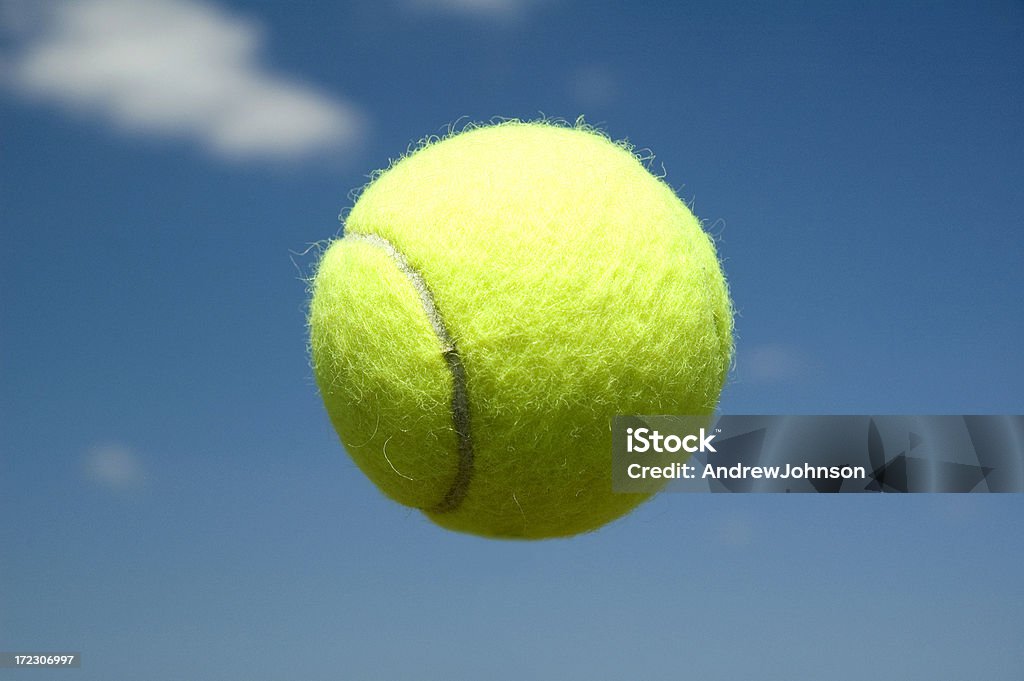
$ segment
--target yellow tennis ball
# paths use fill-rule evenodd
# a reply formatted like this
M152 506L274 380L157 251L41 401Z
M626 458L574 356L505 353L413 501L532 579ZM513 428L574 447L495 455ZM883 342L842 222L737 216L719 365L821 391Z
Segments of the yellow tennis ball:
M466 131L422 146L381 173L365 188L344 223L344 237L329 245L315 273L309 319L313 368L328 414L350 457L389 498L420 510L442 527L491 537L540 538L571 535L596 528L632 510L649 495L613 493L611 479L611 418L617 414L710 414L716 405L732 355L732 307L713 244L692 213L665 183L648 172L630 149L587 127L513 121Z

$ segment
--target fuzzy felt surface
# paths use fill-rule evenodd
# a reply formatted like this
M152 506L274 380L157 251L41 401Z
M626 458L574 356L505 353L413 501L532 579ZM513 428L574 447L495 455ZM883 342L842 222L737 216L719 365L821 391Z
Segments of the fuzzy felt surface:
M670 187L647 171L630 149L586 128L516 121L472 129L422 147L393 164L366 187L345 221L345 237L329 245L314 276L309 322L314 371L327 411L349 455L389 498L423 510L433 521L449 529L496 537L537 538L571 535L593 529L628 512L647 497L611 491L611 418L617 414L698 414L714 410L732 357L733 310L712 241ZM462 427L455 415L459 392L468 413Z

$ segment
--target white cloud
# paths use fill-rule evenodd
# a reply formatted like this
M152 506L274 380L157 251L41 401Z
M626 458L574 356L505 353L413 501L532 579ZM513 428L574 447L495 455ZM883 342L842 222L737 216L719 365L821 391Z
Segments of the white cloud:
M405 5L413 9L423 11L462 15L479 18L505 20L519 18L531 7L537 4L542 0L405 0Z
M784 345L774 344L767 344L752 348L745 355L741 355L737 368L743 378L750 381L767 383L791 380L799 377L807 371L807 363L801 355L794 349Z
M605 69L591 66L577 71L574 75L572 83L572 90L577 99L586 106L596 107L608 105L613 101L617 93L617 85L611 73Z
M94 483L107 488L120 491L136 489L142 486L146 477L142 464L137 455L131 449L119 444L104 444L92 447L87 453L85 459L85 472L88 479Z
M49 5L40 30L27 37L7 68L7 79L22 92L98 115L125 129L140 133L194 138L218 155L243 158L297 157L354 144L363 128L362 116L353 106L302 83L267 70L257 59L264 39L259 26L195 0L80 0Z

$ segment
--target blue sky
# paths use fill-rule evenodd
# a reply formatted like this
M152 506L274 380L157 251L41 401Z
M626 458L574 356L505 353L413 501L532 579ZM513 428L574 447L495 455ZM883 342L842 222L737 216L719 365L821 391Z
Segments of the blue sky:
M738 357L720 406L731 413L1022 413L1024 248L1024 7L1019 3L583 3L566 0L385 0L365 3L7 2L0 13L0 650L71 649L86 656L75 678L358 679L648 678L1011 679L1024 664L1020 646L1024 503L1022 496L805 498L665 495L597 533L565 541L506 543L450 534L381 496L344 455L319 402L305 349L306 276L316 260L307 247L335 235L350 192L417 140L462 119L580 115L656 154L655 165L715 234L737 308Z

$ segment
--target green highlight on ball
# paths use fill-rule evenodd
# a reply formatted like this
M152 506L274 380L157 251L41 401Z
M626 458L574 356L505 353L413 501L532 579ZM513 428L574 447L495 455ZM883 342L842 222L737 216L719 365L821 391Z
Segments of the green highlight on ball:
M618 414L712 414L733 354L733 314L726 284L713 243L697 219L666 183L650 173L629 146L582 124L508 121L429 141L376 176L362 192L344 223L344 236L328 245L313 277L309 324L312 364L326 410L348 454L383 493L449 529L491 537L533 539L573 535L592 530L629 512L651 495L612 493L612 417Z

